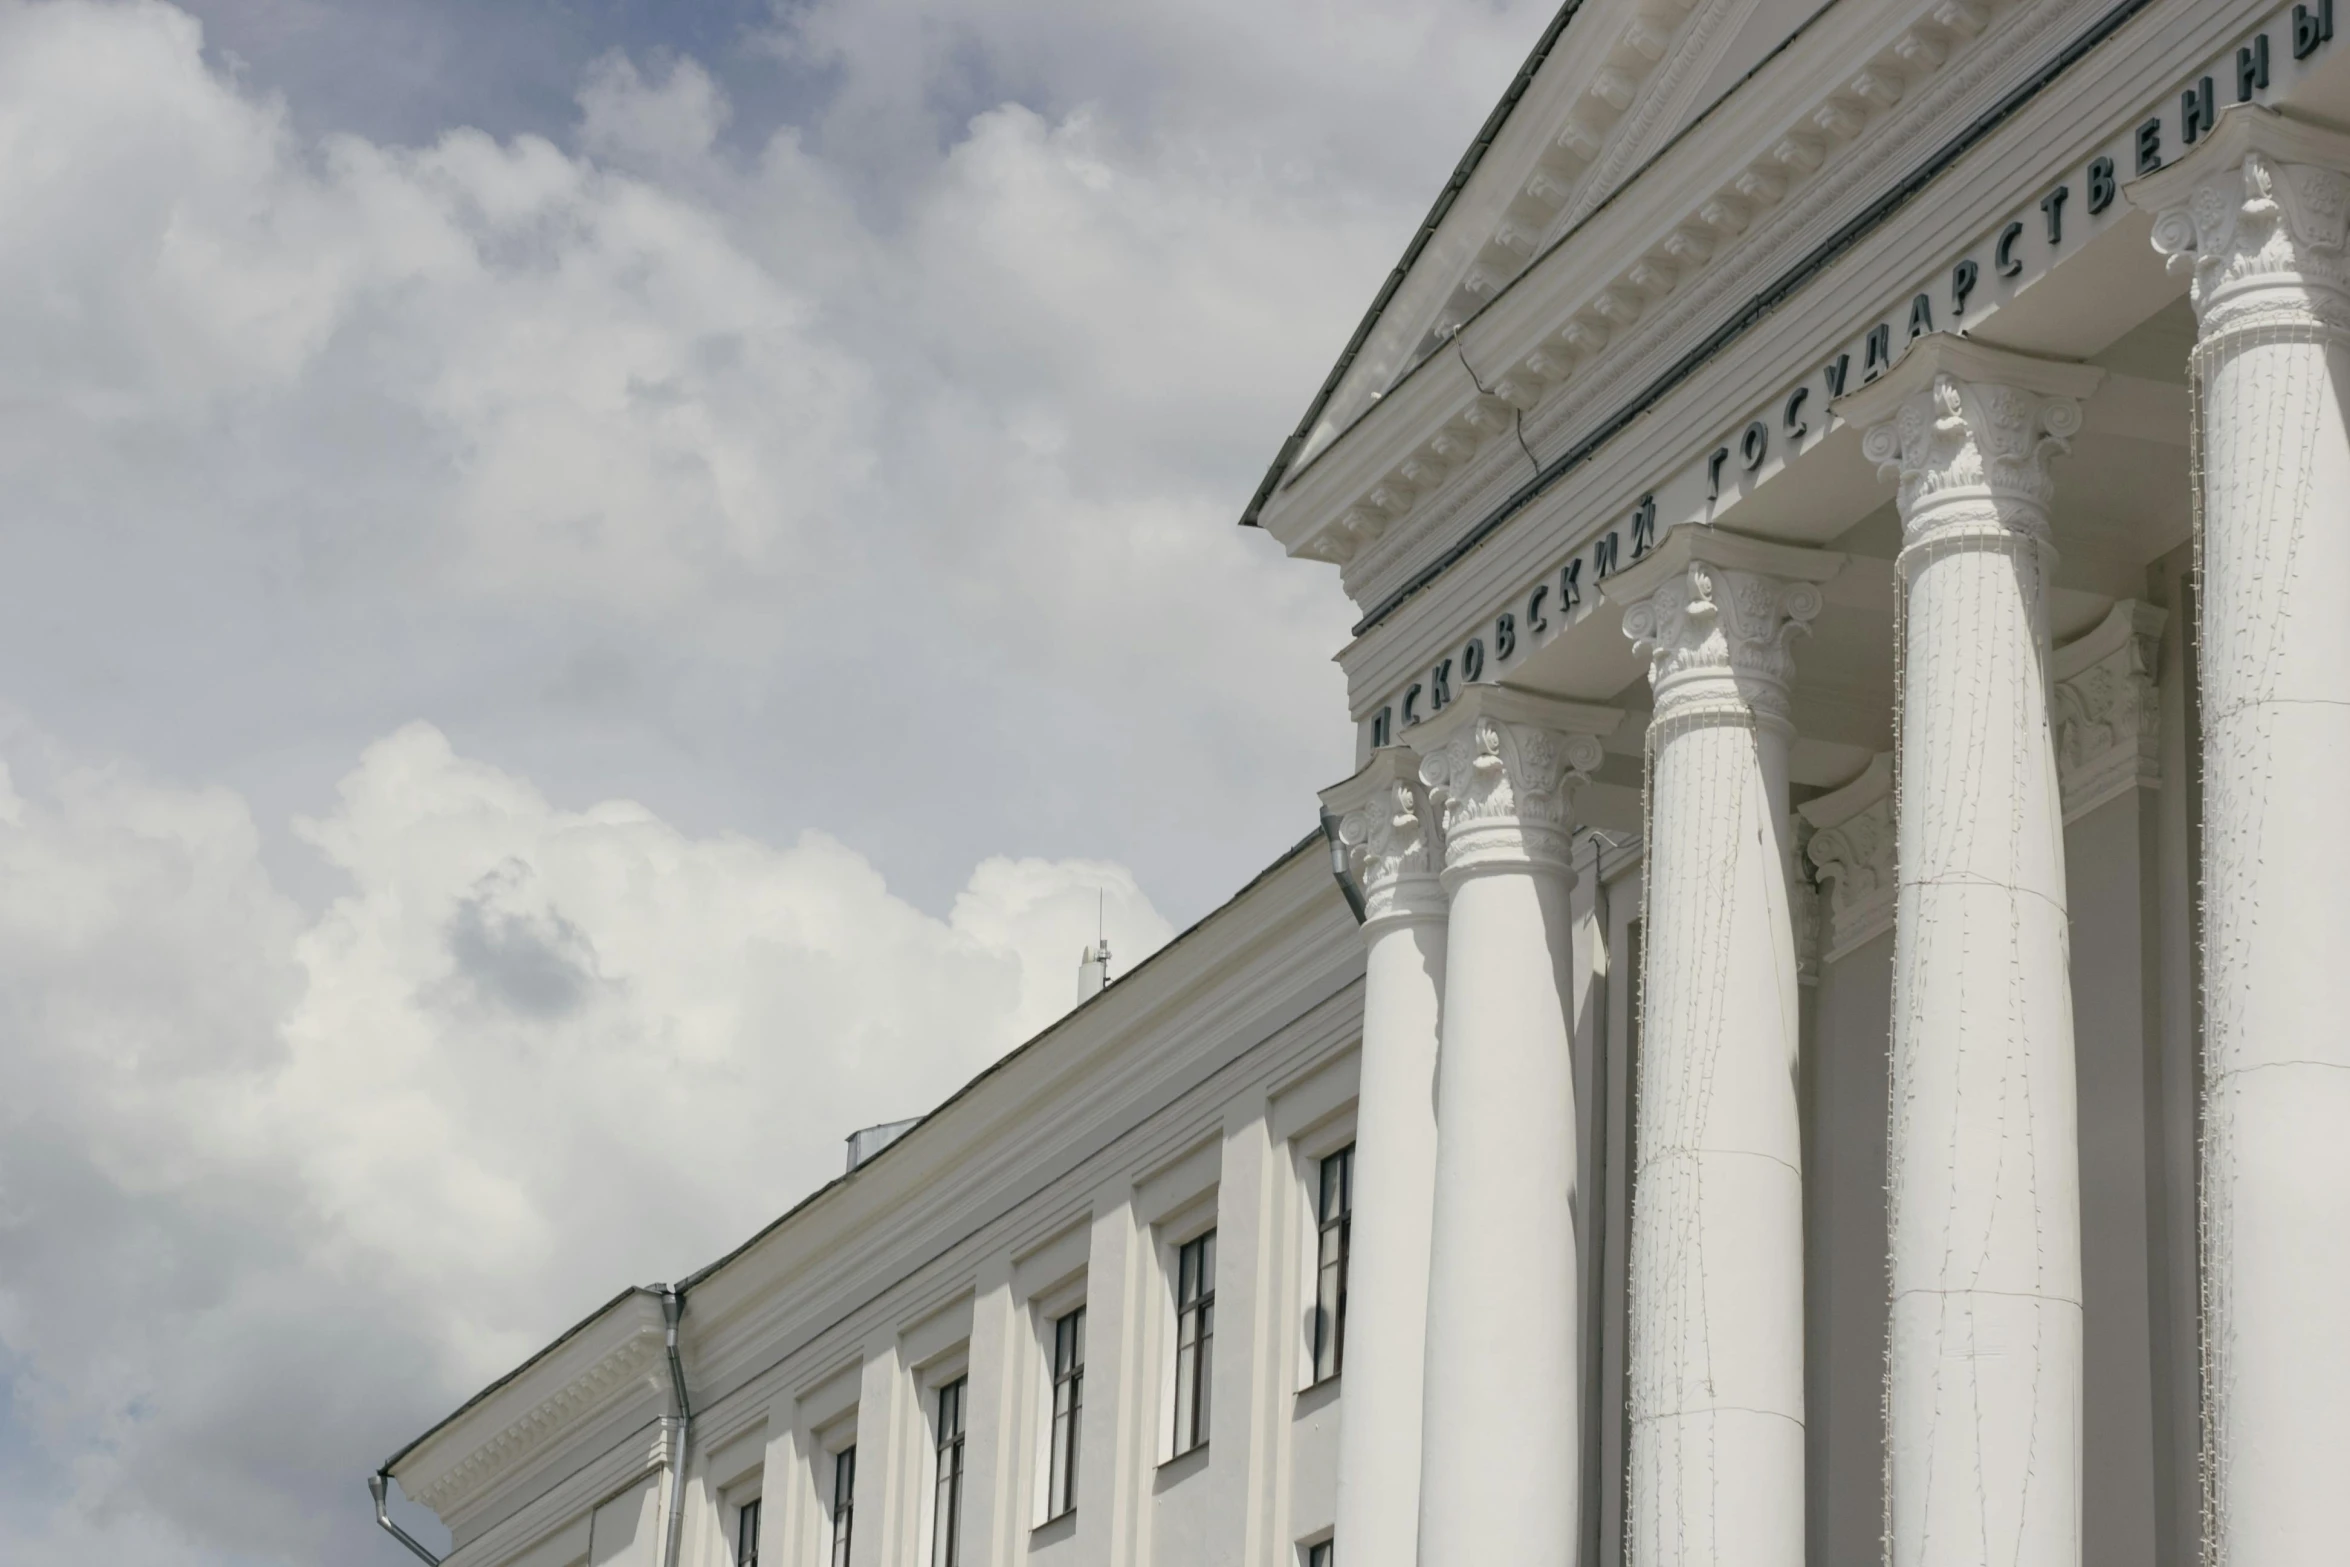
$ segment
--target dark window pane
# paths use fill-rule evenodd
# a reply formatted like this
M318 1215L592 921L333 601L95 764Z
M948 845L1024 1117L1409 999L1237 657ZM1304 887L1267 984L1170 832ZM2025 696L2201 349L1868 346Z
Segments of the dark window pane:
M737 1512L735 1567L757 1567L761 1510L760 1499L754 1498L742 1503Z
M831 1567L848 1567L852 1541L854 1480L856 1464L856 1449L853 1445L839 1451L834 1457Z
M936 1493L934 1509L932 1567L959 1567L960 1506L962 1495L964 1443L963 1408L965 1381L958 1379L938 1389L936 1432Z

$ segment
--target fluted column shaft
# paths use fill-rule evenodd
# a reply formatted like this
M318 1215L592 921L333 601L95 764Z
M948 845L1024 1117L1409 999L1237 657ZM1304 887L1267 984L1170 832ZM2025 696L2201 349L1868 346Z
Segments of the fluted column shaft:
M2199 392L2205 1109L2203 1194L2209 1563L2216 1567L2308 1567L2341 1561L2350 1541L2350 1029L2350 841L2340 804L2350 745L2350 432L2342 400L2350 378L2349 140L2254 109L2234 109L2188 158L2131 188L2132 201L2157 213L2154 243L2192 276L2200 333L2193 366Z
M2082 1337L2077 1110L2061 807L2049 713L2049 461L2080 426L2079 404L2100 373L1931 338L1847 406L1847 417L1867 425L1863 453L1897 479L1904 528L1895 965L1888 1144L1890 1280L1888 1506L1893 1567L2073 1567L2080 1561Z
M1439 1121L1426 1349L1419 1560L1423 1567L1573 1567L1579 1513L1578 1279L1574 1208L1577 1144L1565 961L1569 950L1567 805L1576 784L1601 758L1590 730L1611 727L1619 715L1473 686L1422 733L1423 775L1442 814L1449 913L1438 1091Z
M1418 1527L1424 1345L1437 1142L1435 1085L1446 947L1445 910L1434 824L1411 750L1387 747L1355 778L1324 793L1324 803L1341 818L1340 834L1365 900L1366 958L1335 1534L1349 1567L1412 1567Z
M1822 605L1817 583L1835 575L1842 558L1680 528L1639 566L1610 580L1609 597L1627 602L1624 629L1650 657L1655 706L1651 724L1645 951L1631 1235L1629 1547L1634 1567L1801 1567L1805 1559L1803 1230L1796 958L1789 901L1788 647Z

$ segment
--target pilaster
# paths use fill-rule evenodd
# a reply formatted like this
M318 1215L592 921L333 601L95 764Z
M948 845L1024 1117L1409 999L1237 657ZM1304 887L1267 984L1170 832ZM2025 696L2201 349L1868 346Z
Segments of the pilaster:
M1834 962L1894 925L1896 898L1892 752L1880 752L1856 780L1795 808L1814 831L1805 853L1828 892L1822 962Z
M2064 821L2068 824L2135 787L2158 788L2161 776L2157 660L2166 611L2141 601L2119 602L2096 628L2053 653L2053 704Z

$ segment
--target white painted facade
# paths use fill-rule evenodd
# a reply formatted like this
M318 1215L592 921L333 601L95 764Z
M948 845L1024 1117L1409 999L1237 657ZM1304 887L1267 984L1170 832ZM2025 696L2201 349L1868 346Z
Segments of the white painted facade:
M1363 619L1343 650L1361 771L1323 793L1328 829L874 1157L678 1290L628 1292L396 1456L384 1474L451 1526L456 1567L731 1567L754 1500L763 1567L830 1564L842 1502L854 1523L843 1567L942 1565L940 1474L962 1474L957 1563L1164 1567L1350 1567L1839 1567L1880 1558L1901 1567L2315 1567L2343 1560L2350 1509L2350 861L2336 794L2350 754L2350 423L2350 55L2325 0L1579 0L1543 39L1248 510L1293 555L1335 564ZM1324 1161L1351 1148L1345 1339L1328 1343ZM1074 1490L1055 1495L1055 1430L1080 1305L1085 1342ZM1197 1366L1212 1231L1212 1353Z

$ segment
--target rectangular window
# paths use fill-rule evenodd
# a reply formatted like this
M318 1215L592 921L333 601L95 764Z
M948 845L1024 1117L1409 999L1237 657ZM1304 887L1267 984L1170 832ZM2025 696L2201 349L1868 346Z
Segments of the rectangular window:
M959 1567L959 1529L963 1484L965 1379L958 1379L937 1389L936 1474L932 1567Z
M831 1550L830 1567L849 1567L853 1525L853 1497L856 1466L856 1447L851 1445L834 1454L831 1519Z
M1306 1567L1334 1567L1335 1559L1334 1542L1326 1540L1309 1546L1306 1552Z
M738 1507L734 1563L734 1567L757 1567L761 1513L761 1499L753 1498L744 1502Z
M1216 1232L1211 1230L1179 1248L1177 1272L1177 1338L1174 1451L1178 1457L1207 1443L1210 1426L1210 1391L1214 1313Z
M1080 1424L1085 1353L1085 1308L1081 1306L1053 1321L1052 1416L1048 1465L1048 1522L1073 1512L1076 1505Z
M1318 1240L1313 1343L1314 1380L1318 1383L1338 1375L1342 1368L1351 1237L1351 1197L1354 1145L1350 1145L1320 1161L1317 1207Z

